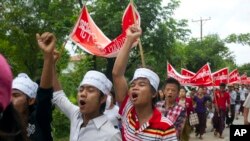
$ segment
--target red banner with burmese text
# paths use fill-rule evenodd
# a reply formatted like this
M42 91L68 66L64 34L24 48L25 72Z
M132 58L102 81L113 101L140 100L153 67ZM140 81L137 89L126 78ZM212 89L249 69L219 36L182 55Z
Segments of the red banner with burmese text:
M189 85L190 81L190 77L187 77L183 76L176 71L172 65L168 63L167 66L167 73L168 77L170 77L174 78L179 81L181 85Z
M233 71L229 73L229 79L228 80L229 84L240 83L240 75L237 69L234 69Z
M186 69L182 68L181 71L181 75L189 77L193 77L195 74L195 73Z
M139 24L140 26L140 16L136 9L135 9L131 3L130 2L124 13L122 21L122 29L123 31L118 37L111 41L104 34L97 26L93 20L90 16L86 7L86 6L83 7L81 13L75 26L73 30L70 35L70 40L76 44L82 49L90 54L109 58L112 57L116 57L118 52L123 45L125 40L126 34L126 29L131 25L135 23ZM134 20L133 11L135 15L136 20Z
M247 84L247 74L245 72L244 74L240 76L241 82L243 84Z
M204 65L191 79L191 84L193 84L193 86L211 86L212 84L213 79L212 78L210 67L208 63Z
M214 83L213 85L215 86L219 86L222 82L223 83L227 84L228 82L228 72L229 74L228 68L224 68L222 69L221 69L213 73L212 75Z

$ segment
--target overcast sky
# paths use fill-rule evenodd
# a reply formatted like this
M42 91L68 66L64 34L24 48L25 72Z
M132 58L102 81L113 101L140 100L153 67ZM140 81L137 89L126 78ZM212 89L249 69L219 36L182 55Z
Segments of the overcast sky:
M211 20L205 21L203 25L203 36L210 34L215 34L213 33L219 34L220 38L223 39L228 35L234 33L238 34L241 33L250 33L250 5L249 0L181 0L180 7L176 9L175 14L175 18L180 19L186 19L189 21L188 25L192 32L191 36L199 38L200 36L200 22L192 22L192 20L208 19L211 18ZM245 63L250 63L250 46L244 46L237 44L226 44L233 53L235 57L237 65L241 65ZM163 0L164 5L169 2L169 0Z

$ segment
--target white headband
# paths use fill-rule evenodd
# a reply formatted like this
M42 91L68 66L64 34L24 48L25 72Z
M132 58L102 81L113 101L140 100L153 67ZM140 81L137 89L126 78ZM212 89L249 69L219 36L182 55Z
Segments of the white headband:
M80 86L84 85L85 84L91 85L95 87L101 91L105 94L106 94L106 95L110 93L112 87L112 83L111 82L103 73L96 71L91 70L93 71L88 71L85 75L81 83L80 82Z
M21 73L13 80L12 85L12 89L16 89L21 91L25 94L31 98L35 98L37 94L38 84L32 81L27 74L23 73Z
M160 81L159 77L156 73L149 69L145 68L139 68L138 70L137 68L134 74L133 79L132 78L131 82L139 78L147 78L152 86L153 86L156 91L158 90L159 83Z
M107 94L106 105L105 109L109 109L111 105L112 101L111 97L112 98L109 94L108 96Z

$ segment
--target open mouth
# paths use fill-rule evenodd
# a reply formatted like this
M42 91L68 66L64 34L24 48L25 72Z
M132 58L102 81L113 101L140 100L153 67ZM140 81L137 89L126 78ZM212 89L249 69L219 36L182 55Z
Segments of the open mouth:
M87 103L85 101L81 100L79 102L80 106L83 106Z
M132 98L135 99L138 97L138 94L134 93L132 93Z

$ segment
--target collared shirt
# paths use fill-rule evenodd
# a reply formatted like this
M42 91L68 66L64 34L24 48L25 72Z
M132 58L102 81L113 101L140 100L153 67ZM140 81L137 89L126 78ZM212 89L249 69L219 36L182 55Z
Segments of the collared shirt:
M114 128L113 124L109 121L105 115L100 116L90 120L86 126L85 127L81 127L83 120L82 114L79 109L79 107L71 103L66 96L62 90L53 93L53 103L55 103L57 107L59 107L62 112L69 118L71 122L70 133L70 141L84 141L82 140L91 141L117 141L121 141L121 136L120 131Z
M176 103L171 107L167 108L165 106L165 102L164 100L156 103L157 107L157 108L162 114L163 115L169 119L173 122L175 127L177 130L177 137L179 137L182 130L182 128L185 122L186 116L187 118L186 109L180 105Z
M163 141L161 140L168 141L175 141L177 140L176 135L176 131L174 127L173 128L173 123L168 119L162 116L160 112L155 108L153 108L153 114L150 120L142 125L140 126L135 109L135 108L132 103L128 96L124 99L124 100L120 108L119 113L121 115L122 121L122 136L124 141L128 140L131 141L146 141L144 140L151 141Z

